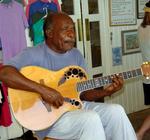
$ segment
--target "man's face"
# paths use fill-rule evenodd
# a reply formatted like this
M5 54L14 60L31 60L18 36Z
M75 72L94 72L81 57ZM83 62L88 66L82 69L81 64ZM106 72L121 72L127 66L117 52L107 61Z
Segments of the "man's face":
M57 17L57 15L54 20L55 20L53 26L51 40L50 48L59 53L64 53L69 50L73 48L75 44L75 29L74 24L71 18L66 16L67 15L63 15L60 17L61 16Z

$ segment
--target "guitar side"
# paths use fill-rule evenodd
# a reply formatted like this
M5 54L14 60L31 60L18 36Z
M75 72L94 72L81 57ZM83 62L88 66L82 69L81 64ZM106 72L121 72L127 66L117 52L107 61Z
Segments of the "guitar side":
M72 101L77 101L81 104L82 104L79 97L79 94L76 89L76 83L79 82L86 80L86 75L82 69L80 67L76 66L70 66L55 72L56 71L50 71L46 69L40 67L34 66L27 66L22 69L21 72L23 75L31 80L44 84L60 92L63 97L67 99L71 99L71 102L69 101L64 102L63 106L62 106L58 109L57 109L52 106L48 105L44 102L39 94L22 90L20 90L9 88L9 93L8 91L10 103L14 116L19 123L24 127L28 129L36 131L45 129L49 127L59 119L65 112L75 110L81 108L81 106L74 105ZM82 71L83 76L82 76L78 74Z

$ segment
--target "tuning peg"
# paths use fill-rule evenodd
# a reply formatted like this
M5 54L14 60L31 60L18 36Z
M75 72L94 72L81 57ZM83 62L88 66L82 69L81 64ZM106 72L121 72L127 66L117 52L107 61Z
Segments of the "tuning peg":
M146 61L147 62L143 62L144 65L146 65L150 63Z

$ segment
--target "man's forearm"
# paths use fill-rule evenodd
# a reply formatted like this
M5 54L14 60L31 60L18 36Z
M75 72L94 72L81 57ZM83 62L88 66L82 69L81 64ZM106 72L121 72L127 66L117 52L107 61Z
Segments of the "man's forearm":
M100 90L94 89L96 90L89 90L82 93L81 92L80 98L81 100L90 101L95 101L105 97L106 95L107 97L107 92L106 94L105 90L101 89Z
M30 80L25 77L15 68L11 66L3 66L0 70L0 81L4 82L7 86L15 89L27 90L28 91L33 91L33 92L37 90L38 86L40 86L39 84L35 82Z

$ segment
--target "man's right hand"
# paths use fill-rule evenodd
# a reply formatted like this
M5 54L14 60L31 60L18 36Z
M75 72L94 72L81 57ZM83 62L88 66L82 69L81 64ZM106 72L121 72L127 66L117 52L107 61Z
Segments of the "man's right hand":
M42 90L43 90L41 94L41 96L45 102L49 103L49 104L54 106L54 107L58 108L63 105L64 99L64 98L59 92L54 89L44 86L43 88L42 86Z

